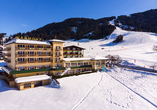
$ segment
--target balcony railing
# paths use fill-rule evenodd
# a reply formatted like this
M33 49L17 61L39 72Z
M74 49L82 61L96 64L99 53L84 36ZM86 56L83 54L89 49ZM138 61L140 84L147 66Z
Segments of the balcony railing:
M28 54L28 56L35 56L35 54Z
M28 63L35 63L35 61L28 61Z
M38 50L44 50L44 48L35 48Z
M35 62L46 62L43 60L38 60Z
M53 50L50 48L44 48L44 50Z
M56 54L56 58L57 57L61 56L61 54Z
M16 63L18 64L25 63L27 62L25 61L17 61Z
M60 60L56 60L56 62L62 62Z
M45 62L51 62L51 60L45 60Z
M57 51L63 50L60 48L56 48L56 52Z
M44 54L37 54L37 56L44 56Z
M26 54L16 54L17 57L21 57L26 56Z

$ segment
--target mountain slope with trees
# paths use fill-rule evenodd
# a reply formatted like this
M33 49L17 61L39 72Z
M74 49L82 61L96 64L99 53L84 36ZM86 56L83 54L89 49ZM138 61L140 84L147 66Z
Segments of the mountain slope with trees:
M95 20L94 19L80 18L74 18L66 19L65 21L61 22L48 24L43 27L37 29L30 32L24 33L18 33L14 35L13 36L13 37L18 36L29 36L34 37L41 38L45 40L53 39L54 38L66 40L71 39L80 39L84 38L95 39L99 39L103 37L103 38L110 34L114 31L115 27L116 26L109 25L109 21L116 18L114 15L113 17L103 18ZM75 28L75 31L72 30Z
M153 32L157 33L157 9L152 9L144 12L132 14L129 16L124 15L118 16L119 17L115 20L115 24L120 27L121 27L126 30L140 31L149 32ZM121 23L122 25L119 24Z
M132 14L129 16L123 15L119 16L116 18L115 16L98 19L97 20L85 18L69 18L62 22L52 23L46 25L42 27L32 31L31 32L21 33L14 34L12 37L13 38L16 36L27 36L32 37L41 38L44 40L55 39L53 38L65 40L72 39L78 40L79 39L85 38L94 39L107 38L106 36L110 35L114 30L116 26L110 25L108 21L110 21L114 19L115 25L121 27L122 29L129 30L138 31L153 32L157 33L157 9L152 9L144 12L143 12Z

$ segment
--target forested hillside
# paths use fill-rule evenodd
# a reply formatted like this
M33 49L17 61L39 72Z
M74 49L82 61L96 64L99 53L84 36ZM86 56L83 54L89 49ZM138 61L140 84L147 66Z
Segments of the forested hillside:
M103 38L110 34L114 31L115 27L116 26L109 25L108 21L109 21L116 18L117 17L109 17L107 18L103 18L95 20L94 19L80 18L74 18L66 19L65 21L61 22L48 24L42 27L37 29L30 32L22 33L18 33L12 36L14 37L18 35L19 36L23 36L27 35L27 36L43 38L45 40L52 39L54 38L66 40L69 39L80 39L85 38L94 39L98 39L103 37Z
M157 9L153 9L151 10L150 10L143 12L132 14L128 16L124 15L119 16L116 18L115 16L111 17L103 18L95 20L94 19L82 18L71 18L64 20L66 21L48 24L42 27L37 29L30 32L22 33L18 33L14 35L13 34L13 39L16 36L25 36L41 38L44 40L55 39L53 38L65 40L70 39L74 39L76 40L84 38L95 39L105 38L105 37L109 35L114 31L115 27L116 26L110 25L108 21L115 19L115 25L120 27L123 29L127 30L140 31L149 32L153 32L157 33Z
M157 9L151 9L153 10L149 10L144 12L132 14L129 16L124 15L118 16L118 17L115 21L116 25L122 27L124 29L129 30L140 31L149 32L153 32L157 33Z

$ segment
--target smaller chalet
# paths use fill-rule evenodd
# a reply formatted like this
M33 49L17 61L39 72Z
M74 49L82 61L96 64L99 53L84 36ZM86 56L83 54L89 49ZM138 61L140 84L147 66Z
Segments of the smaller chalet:
M82 58L84 53L83 49L84 50L86 49L78 46L72 45L69 46L64 46L63 49L63 57L66 58Z

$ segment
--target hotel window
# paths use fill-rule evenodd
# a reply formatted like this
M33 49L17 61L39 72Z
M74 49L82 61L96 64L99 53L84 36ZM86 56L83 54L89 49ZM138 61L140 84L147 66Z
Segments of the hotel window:
M18 54L25 54L25 52L23 51L18 51Z
M74 74L75 70L70 70L70 74Z
M83 64L83 62L78 62L78 66L82 66Z
M28 55L34 55L34 52L28 52Z
M25 47L25 45L18 45L18 48Z
M50 65L45 65L45 68L50 68Z
M52 48L50 46L46 46L46 48Z
M37 58L37 62L38 60L39 62L44 60L42 59L44 58Z
M34 45L28 45L28 48L34 48Z
M56 52L56 56L60 56L60 52Z
M56 46L56 50L60 50L60 46Z
M59 62L60 60L60 58L56 58L56 62Z
M42 65L38 65L37 68L38 69L40 69L44 67Z
M67 48L67 50L70 50L70 48Z
M45 55L50 55L52 53L49 52L45 52Z
M37 55L43 55L43 52L37 52Z
M101 63L102 65L105 64L105 61L102 61Z
M59 75L60 75L60 71L58 71L54 74Z
M76 50L76 48L73 48L73 50Z
M77 63L71 63L71 66L77 66Z
M100 65L100 61L98 61L97 60L96 65Z
M24 62L25 60L25 58L18 58L18 62Z
M23 66L21 67L16 68L19 70L25 70L25 67Z
M28 62L34 62L34 58L28 58Z
M43 48L43 46L37 46L37 48Z
M66 63L66 67L70 67L70 63Z
M26 88L31 87L31 83L24 83L24 88Z
M28 68L27 66L28 70L36 69L33 67L35 66L28 66Z
M88 65L88 62L84 62L84 65Z
M50 61L50 58L45 58L45 61Z

